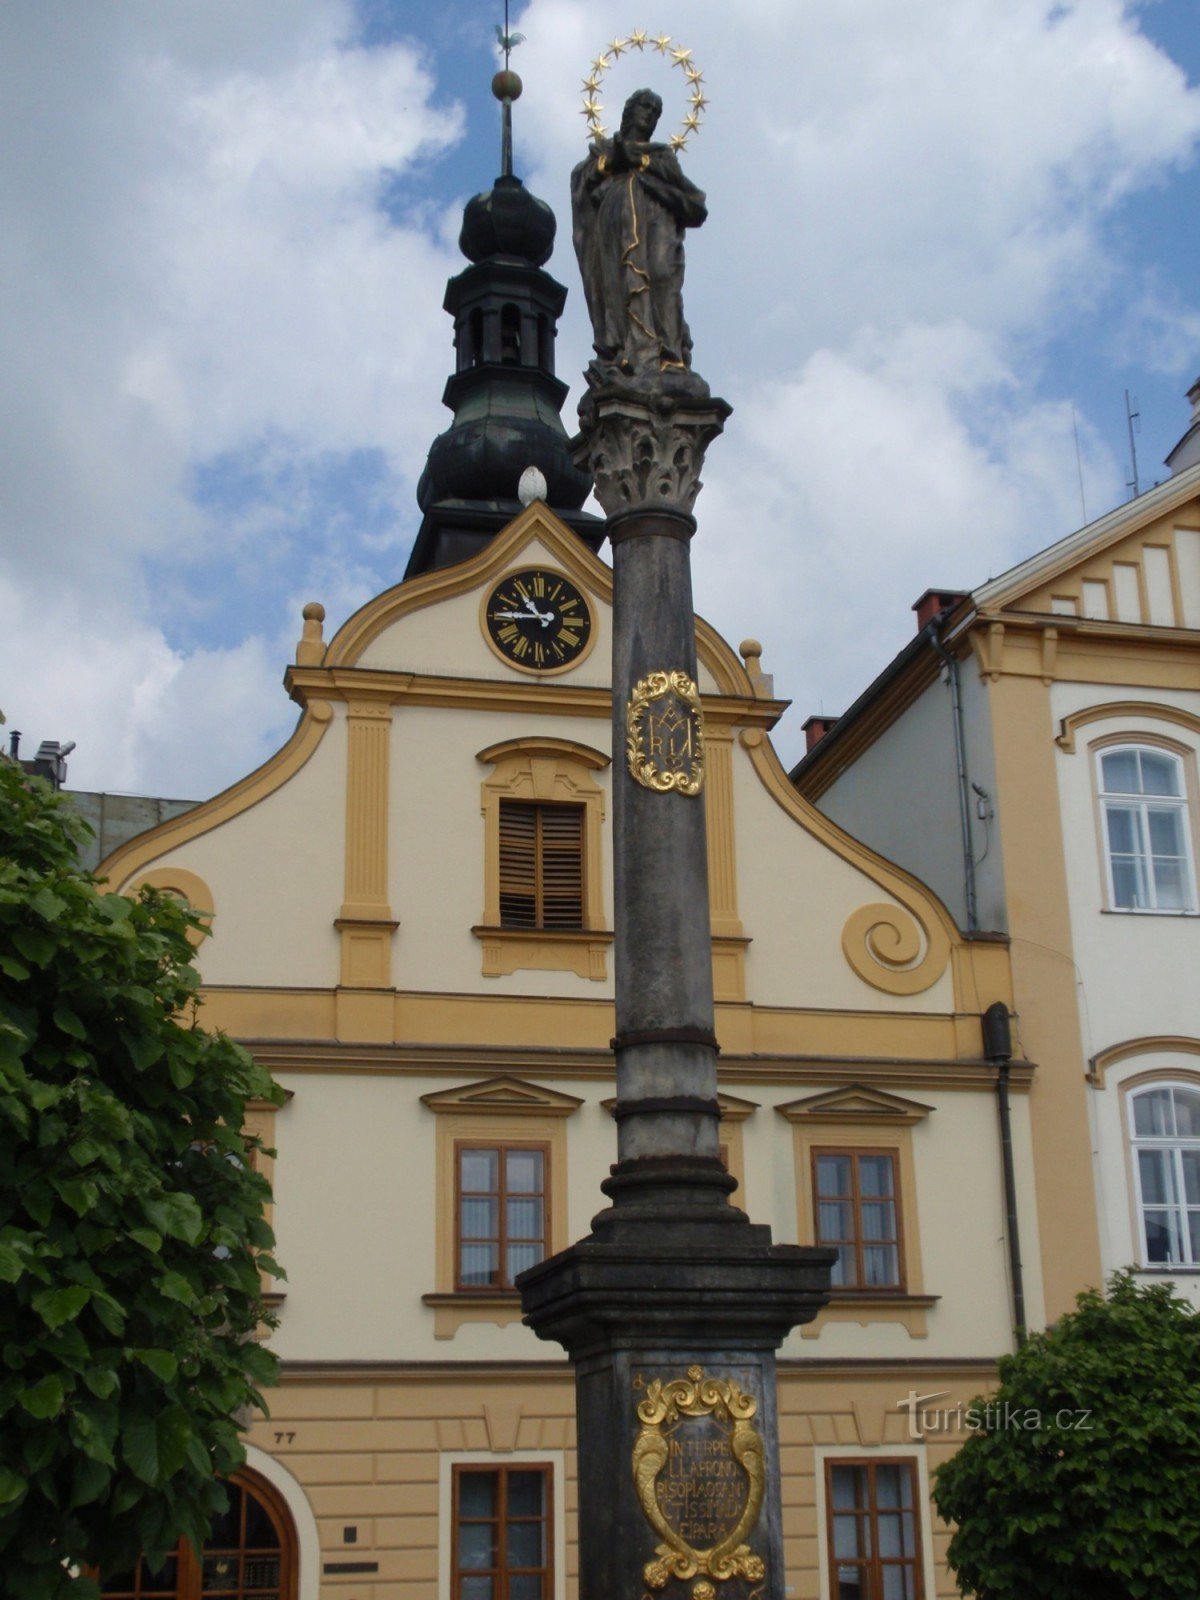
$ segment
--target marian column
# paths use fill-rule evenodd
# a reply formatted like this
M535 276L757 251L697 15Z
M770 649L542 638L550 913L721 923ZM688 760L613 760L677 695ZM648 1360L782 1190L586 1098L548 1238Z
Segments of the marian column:
M774 1352L792 1326L811 1320L824 1301L835 1251L779 1245L728 1201L735 1184L720 1160L705 827L703 716L698 691L689 550L704 453L731 411L694 371L682 300L684 230L705 221L705 198L679 168L678 147L653 142L662 100L644 89L630 97L614 138L597 137L572 177L574 237L595 336L575 460L593 475L614 555L613 770L618 1161L601 1187L613 1203L593 1219L591 1235L519 1278L526 1323L566 1347L576 1371L581 1600L635 1600L648 1593L674 1600L784 1600L780 1506Z

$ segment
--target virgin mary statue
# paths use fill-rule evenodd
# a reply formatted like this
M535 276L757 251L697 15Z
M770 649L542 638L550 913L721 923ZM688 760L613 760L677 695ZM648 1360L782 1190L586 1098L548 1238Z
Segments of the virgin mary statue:
M619 134L593 142L587 158L574 169L571 181L573 237L593 329L596 357L588 371L588 383L705 394L708 387L691 370L691 338L683 313L684 229L701 225L707 216L704 194L684 176L675 153L668 145L650 142L662 111L662 99L650 89L637 90L625 104Z

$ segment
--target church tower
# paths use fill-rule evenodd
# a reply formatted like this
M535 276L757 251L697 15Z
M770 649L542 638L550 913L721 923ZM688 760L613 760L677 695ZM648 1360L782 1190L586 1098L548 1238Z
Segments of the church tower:
M573 465L560 409L569 389L555 376L554 345L567 290L542 269L552 252L557 224L549 205L531 194L511 169L511 102L520 94L520 78L503 70L492 83L504 109L501 173L491 189L473 197L466 206L458 245L471 264L448 282L443 308L454 318L455 369L442 398L455 415L451 426L434 440L417 491L423 518L404 577L451 565L478 553L521 509L517 486L526 468L537 468L546 482L541 497L595 552L604 537L605 520L580 510L591 488L591 478Z

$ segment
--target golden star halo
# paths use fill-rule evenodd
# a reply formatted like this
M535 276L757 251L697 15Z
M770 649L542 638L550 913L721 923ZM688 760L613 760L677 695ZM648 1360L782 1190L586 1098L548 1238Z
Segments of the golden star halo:
M698 132L708 100L699 86L703 81L703 72L693 61L691 48L672 47L672 38L664 33L651 37L646 30L638 28L625 37L614 37L593 61L588 76L582 80L583 104L582 113L587 120L588 136L592 139L602 139L608 132L599 119L604 108L599 96L604 75L613 62L632 49L643 51L648 44L664 57L670 55L670 64L682 70L691 91L679 130L668 141L671 150L683 151L691 134Z

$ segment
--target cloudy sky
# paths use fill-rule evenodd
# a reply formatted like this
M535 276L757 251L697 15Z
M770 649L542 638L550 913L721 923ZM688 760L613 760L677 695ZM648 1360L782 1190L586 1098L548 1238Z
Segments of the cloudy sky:
M440 309L464 200L497 173L498 111L488 92L500 4L446 0L3 0L0 35L0 705L28 755L42 738L77 739L70 785L203 798L275 749L294 719L280 684L306 599L322 599L332 625L402 573L418 521L414 487L431 440L448 420L439 396L450 367L450 321ZM687 299L697 367L736 412L709 456L694 553L697 606L734 642L757 635L778 690L796 702L777 741L792 760L809 711L839 712L912 632L911 603L927 585L973 586L1129 496L1124 390L1137 399L1140 487L1151 487L1188 419L1183 393L1200 371L1200 289L1194 263L1200 196L1200 31L1195 0L666 0L636 15L625 0L513 0L525 93L517 108L517 167L564 224L550 268L572 291L559 342L559 373L576 387L589 345L569 242L567 174L585 148L579 79L607 40L644 26L692 48L712 102L684 165L709 196L710 222L689 240ZM683 115L683 76L660 57L630 55L608 73L607 104L648 82L665 95L665 128Z

